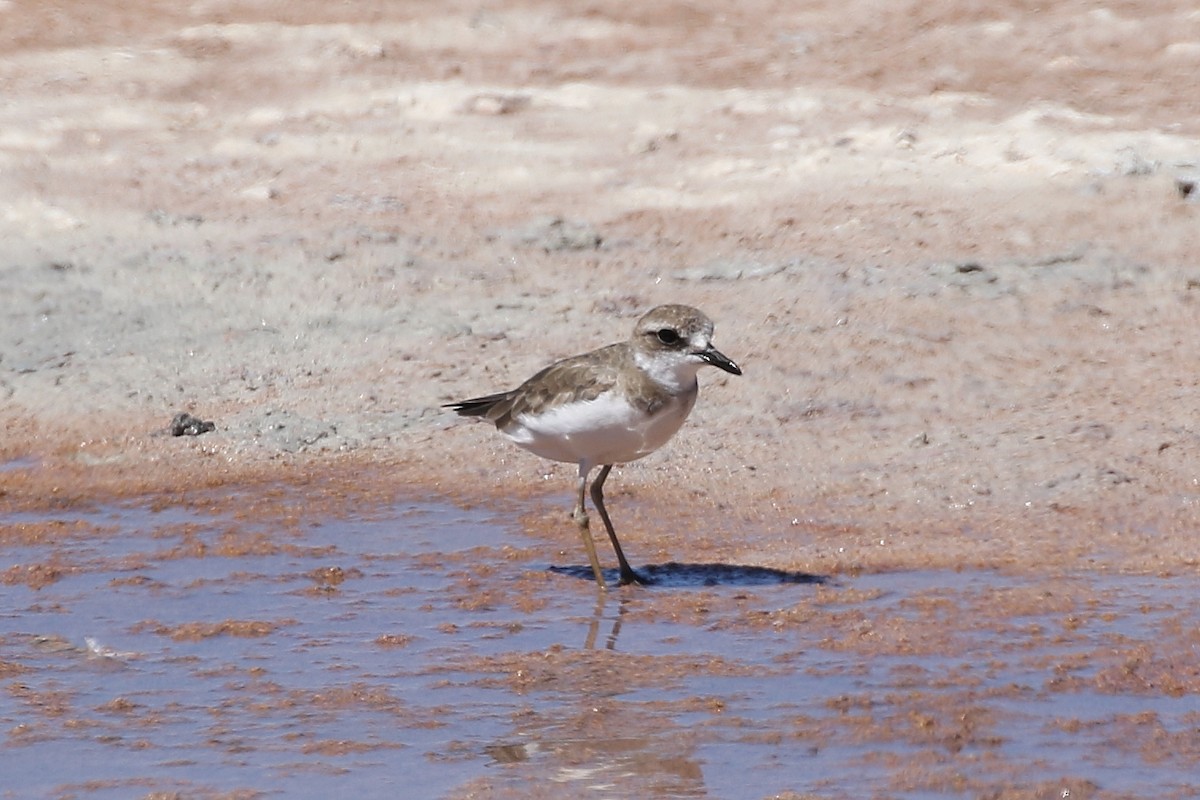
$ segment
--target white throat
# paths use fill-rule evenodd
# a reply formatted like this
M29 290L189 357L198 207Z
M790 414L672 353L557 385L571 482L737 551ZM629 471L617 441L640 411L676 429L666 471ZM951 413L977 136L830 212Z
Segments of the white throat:
M650 379L672 395L681 395L692 391L696 384L696 374L704 364L686 352L661 351L652 353L635 351L634 355L635 363Z

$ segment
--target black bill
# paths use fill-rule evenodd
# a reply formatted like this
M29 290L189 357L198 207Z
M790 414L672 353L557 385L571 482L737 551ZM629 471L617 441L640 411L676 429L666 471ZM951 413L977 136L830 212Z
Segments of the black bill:
M735 375L742 375L742 371L736 363L714 348L710 348L699 353L699 356L707 363Z

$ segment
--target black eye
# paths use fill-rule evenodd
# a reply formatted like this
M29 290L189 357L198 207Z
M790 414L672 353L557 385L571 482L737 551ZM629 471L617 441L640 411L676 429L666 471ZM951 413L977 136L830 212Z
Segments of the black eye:
M664 328L657 331L657 337L660 342L666 345L672 345L678 343L680 339L678 332L669 328Z

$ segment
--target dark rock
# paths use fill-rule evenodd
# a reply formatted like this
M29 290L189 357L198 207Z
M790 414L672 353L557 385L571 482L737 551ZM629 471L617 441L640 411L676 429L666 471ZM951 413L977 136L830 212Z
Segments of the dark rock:
M175 415L170 424L169 431L172 436L197 436L215 430L215 423L208 421L204 421L186 412L180 412Z

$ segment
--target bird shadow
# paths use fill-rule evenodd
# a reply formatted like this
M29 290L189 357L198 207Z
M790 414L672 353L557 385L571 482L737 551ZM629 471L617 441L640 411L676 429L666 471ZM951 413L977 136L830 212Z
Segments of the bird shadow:
M721 586L761 586L791 584L810 584L823 585L831 582L828 576L800 571L794 571L765 567L719 563L689 563L670 562L663 564L644 565L635 571L640 585L658 587L677 588ZM550 566L548 571L594 582L594 576L590 566ZM619 584L619 572L614 570L604 570L605 581L613 585Z

